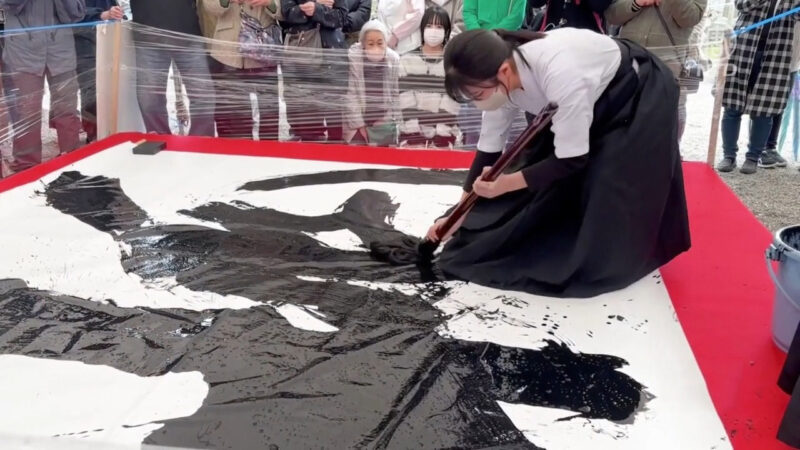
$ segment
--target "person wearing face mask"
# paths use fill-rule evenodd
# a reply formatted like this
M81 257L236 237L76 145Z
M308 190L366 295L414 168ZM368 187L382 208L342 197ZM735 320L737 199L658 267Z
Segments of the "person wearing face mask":
M451 23L451 35L454 36L461 32L465 31L464 17L463 14L464 0L425 0L426 9L429 9L433 7L441 7L446 11Z
M400 141L402 146L426 148L436 147L441 148L453 148L460 144L460 132L457 125L458 114L461 108L460 104L443 93L441 88L444 77L443 55L445 45L451 36L451 22L447 11L441 7L435 6L427 9L423 15L420 32L422 36L423 45L419 49L401 56L400 61L400 94L399 101L403 119L400 132Z
M644 277L691 246L677 134L678 85L669 67L641 46L586 30L564 28L545 33L527 31L471 30L454 37L445 49L445 87L450 97L463 102L470 101L485 112L477 154L465 180L463 197L473 191L481 198L443 248L437 265L447 276L501 289L520 290L536 294L569 297L588 297L623 288ZM558 106L550 126L532 141L510 170L492 182L480 179L481 174L498 159L505 146L509 127L520 110L537 113L550 103ZM444 219L436 220L427 237L436 240Z
M358 42L351 47L348 53L349 63L349 75L346 99L346 108L343 119L343 137L347 142L352 143L388 146L397 144L397 126L400 120L400 114L398 102L399 57L397 53L388 47L389 32L384 24L377 20L371 20L362 27Z

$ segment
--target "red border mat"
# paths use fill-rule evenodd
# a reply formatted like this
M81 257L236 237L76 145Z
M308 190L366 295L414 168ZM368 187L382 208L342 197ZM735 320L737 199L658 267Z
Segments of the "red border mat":
M766 272L764 252L773 237L709 167L701 163L684 163L684 169L693 243L692 249L662 269L662 274L682 326L708 385L711 397L735 448L739 450L755 450L788 449L775 438L782 413L789 398L777 388L776 380L785 356L771 341L772 283ZM0 192L36 180L49 173L123 142L145 139L166 141L169 151L176 151L396 165L446 169L469 167L473 155L467 152L402 150L366 147L288 143L269 143L208 138L146 135L137 133L122 133L92 144L21 173L0 181Z

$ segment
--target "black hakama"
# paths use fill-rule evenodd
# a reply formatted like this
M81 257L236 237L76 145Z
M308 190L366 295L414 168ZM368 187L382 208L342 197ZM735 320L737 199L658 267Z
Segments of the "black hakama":
M492 287L560 297L588 297L623 288L650 273L690 247L688 219L677 134L678 86L670 69L642 47L625 40L618 40L623 56L618 71L595 105L588 154L577 158L557 159L554 153L553 134L549 131L539 135L517 164L508 171L522 170L529 187L494 199L480 199L442 252L438 265L448 277L465 280ZM481 166L490 164L485 153L479 151L465 186L470 186Z

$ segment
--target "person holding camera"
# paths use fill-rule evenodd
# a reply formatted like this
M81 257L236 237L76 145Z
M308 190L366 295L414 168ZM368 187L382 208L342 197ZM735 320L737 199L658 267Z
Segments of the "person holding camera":
M686 97L689 92L696 89L686 80L685 71L687 66L691 66L692 62L690 47L690 37L695 26L700 23L706 10L707 0L615 0L605 12L608 23L621 26L618 37L628 39L645 47L665 62L679 80L681 87L678 106L678 140L682 137L686 122Z

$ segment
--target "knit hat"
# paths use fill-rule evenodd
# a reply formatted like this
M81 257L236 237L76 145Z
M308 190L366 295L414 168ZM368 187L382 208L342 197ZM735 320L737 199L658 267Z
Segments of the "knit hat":
M359 33L359 42L363 43L364 39L366 33L370 31L379 31L384 35L384 40L388 42L389 38L389 33L387 27L379 20L374 19L365 23Z

